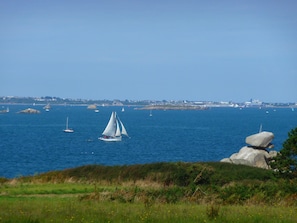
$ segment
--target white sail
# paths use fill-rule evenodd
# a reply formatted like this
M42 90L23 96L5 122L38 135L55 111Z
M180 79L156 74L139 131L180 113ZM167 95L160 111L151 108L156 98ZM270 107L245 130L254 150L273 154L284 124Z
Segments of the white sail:
M122 135L126 135L128 138L129 136L126 130L126 129L118 116L117 117L117 118L120 124L121 128L121 133Z
M122 122L119 120L120 124L121 124L122 132L121 131L122 134L127 136L128 138L129 136Z
M116 120L116 130L115 135L116 137L120 137L121 135L121 133L118 120Z
M111 136L109 137L114 137L116 132L116 123L115 112L112 112L110 119L104 131L103 131L102 135Z
M262 124L261 124L259 129L259 133L263 132L262 131Z
M122 135L125 135L129 137L127 132L123 124L120 120L116 113L117 112L112 112L110 119L105 129L102 134L102 137L99 137L100 140L105 141L115 142L116 141L121 141Z

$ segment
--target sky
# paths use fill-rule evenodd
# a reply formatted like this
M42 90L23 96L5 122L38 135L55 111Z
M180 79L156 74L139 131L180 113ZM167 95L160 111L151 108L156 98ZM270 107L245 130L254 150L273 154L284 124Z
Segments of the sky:
M293 0L228 0L222 1L178 0L27 0L0 0L0 96L30 96L34 97L51 96L76 99L163 100L220 101L244 102L254 98L266 102L297 102L297 2Z

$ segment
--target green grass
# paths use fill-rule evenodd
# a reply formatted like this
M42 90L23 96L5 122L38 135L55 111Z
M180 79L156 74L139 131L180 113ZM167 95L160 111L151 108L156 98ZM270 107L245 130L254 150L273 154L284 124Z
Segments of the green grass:
M155 204L148 206L141 203L129 203L129 204L117 202L80 201L76 198L39 197L5 198L1 197L0 200L0 222L92 222L161 222L165 223L168 222L172 223L177 222L231 222L260 222L279 223L296 222L297 216L297 211L296 207L253 206L220 206L218 213L214 215L209 214L209 206L205 205L188 204L184 203L172 204Z
M142 165L122 166L113 167L94 165L79 167L62 171L54 171L38 175L9 179L1 178L0 185L0 222L29 222L33 223L42 222L171 222L274 222L296 222L297 216L297 179L285 179L277 178L271 170L266 170L244 166L219 163L180 163L159 163Z
M50 194L54 195L73 194L90 193L94 191L95 186L90 184L74 183L61 183L57 184L47 183L42 184L24 183L17 183L19 184L12 185L8 185L8 184L0 186L0 190L2 195L9 195L13 196L20 195L46 195Z

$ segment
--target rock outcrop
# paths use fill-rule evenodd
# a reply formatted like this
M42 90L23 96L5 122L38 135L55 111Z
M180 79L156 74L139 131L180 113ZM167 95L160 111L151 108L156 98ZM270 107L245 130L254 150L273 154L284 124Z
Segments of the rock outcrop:
M22 110L17 113L31 114L39 114L40 112L40 111L35 109L29 108L28 109Z
M93 110L97 109L97 105L95 104L90 104L92 105L88 105L87 109Z
M221 160L221 162L225 162L252 166L266 169L270 169L269 162L273 157L277 155L277 151L268 151L267 148L272 148L273 146L271 143L274 137L274 134L270 132L259 132L261 133L251 135L251 136L246 137L246 143L250 145L249 146L245 146L240 149L238 153L236 153L232 154L229 158L225 158Z

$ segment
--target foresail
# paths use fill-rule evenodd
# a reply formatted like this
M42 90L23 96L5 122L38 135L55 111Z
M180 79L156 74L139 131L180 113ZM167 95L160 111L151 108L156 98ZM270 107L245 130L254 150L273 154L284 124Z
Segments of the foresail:
M122 134L127 136L128 138L129 136L122 122L119 120L119 121L121 125L122 130Z
M102 134L107 136L114 137L116 132L116 123L115 114L116 113L112 112L110 119L105 129Z
M116 120L116 131L115 136L117 137L121 136L121 133L119 125L118 120Z

